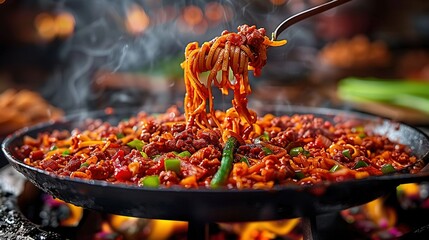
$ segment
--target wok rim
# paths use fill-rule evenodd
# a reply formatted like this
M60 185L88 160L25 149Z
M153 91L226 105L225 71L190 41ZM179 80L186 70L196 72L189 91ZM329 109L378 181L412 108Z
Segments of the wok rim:
M277 108L284 114L312 114L326 118L340 116L344 116L349 119L353 118L363 121L367 120L371 123L392 124L407 128L405 132L419 133L418 141L423 141L425 148L419 150L419 155L423 152L421 159L424 163L424 168L419 172L414 174L399 172L393 174L377 176L371 176L361 179L355 179L338 182L326 181L311 185L298 185L294 184L280 185L265 189L230 189L226 188L212 189L204 187L198 188L186 188L179 186L154 188L122 183L111 183L101 180L90 180L57 175L28 165L14 156L12 148L17 145L27 133L36 133L40 129L52 131L57 123L60 129L70 129L66 124L77 117L83 117L80 113L72 114L59 120L45 122L18 130L6 137L1 146L6 158L15 169L21 173L31 182L43 191L67 202L86 208L108 212L115 214L146 218L186 221L211 222L229 222L275 220L324 214L363 204L391 192L397 186L403 183L410 183L429 182L429 137L421 130L407 124L370 114L329 108L305 107L300 106L294 107L289 106ZM129 116L145 109L139 108L117 109L111 114L106 115L104 110L92 111L85 113L90 115L92 119L97 119L97 113L106 118L110 115L125 113ZM131 194L139 202L128 205L128 198L113 194ZM161 201L166 204L168 209L184 208L172 213L165 211L165 206L160 206L157 201ZM228 201L244 201L244 203L230 203L233 207L223 204L224 199ZM113 196L114 202L103 202L104 198ZM180 202L172 202L171 198L178 199ZM257 209L249 212L248 207ZM112 203L120 205L112 207ZM109 193L105 193L106 188Z

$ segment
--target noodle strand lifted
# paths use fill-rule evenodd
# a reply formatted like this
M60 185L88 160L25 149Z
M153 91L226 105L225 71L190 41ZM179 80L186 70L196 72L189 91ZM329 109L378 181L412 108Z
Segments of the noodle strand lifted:
M218 37L209 42L201 44L201 48L197 42L192 42L188 44L185 50L185 60L181 65L184 70L184 79L186 90L184 102L185 115L187 120L188 125L196 125L201 128L211 128L216 127L223 131L223 127L215 116L215 111L213 101L212 84L221 90L222 94L227 95L231 89L234 95L232 102L233 108L244 125L252 127L256 120L256 114L247 108L247 97L251 92L251 88L249 84L248 71L253 70L255 76L260 76L262 67L266 64L267 59L266 52L267 48L271 46L281 46L285 44L287 40L277 41L271 41L265 34L265 29L262 28L258 29L254 26L243 25L238 27L238 33L234 33L225 31ZM208 72L207 77L203 78L202 73ZM226 129L235 132L234 129Z

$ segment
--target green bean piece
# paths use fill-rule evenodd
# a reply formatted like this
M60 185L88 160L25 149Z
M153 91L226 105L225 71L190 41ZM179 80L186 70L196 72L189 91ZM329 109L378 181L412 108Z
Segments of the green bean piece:
M225 146L222 155L221 164L218 170L211 181L210 186L213 188L218 188L225 185L233 166L233 154L238 144L237 138L231 137L226 141Z

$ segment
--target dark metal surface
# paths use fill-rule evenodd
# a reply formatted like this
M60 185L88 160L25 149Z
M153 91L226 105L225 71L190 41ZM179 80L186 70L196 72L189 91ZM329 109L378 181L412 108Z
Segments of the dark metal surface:
M368 202L380 196L391 192L398 185L404 183L429 181L429 167L425 167L422 171L416 174L399 173L397 174L336 183L328 183L311 186L277 186L270 190L224 190L169 188L153 189L121 184L113 184L102 181L76 179L67 177L61 177L27 166L15 157L14 148L20 145L25 135L35 136L40 132L58 129L72 129L79 126L83 120L91 117L104 119L115 124L117 121L135 114L136 110L124 110L108 115L99 112L72 116L63 121L47 123L27 129L23 129L6 138L2 145L2 149L12 166L24 175L33 183L44 191L58 198L76 205L95 210L116 214L147 218L207 222L251 221L283 219L304 216L311 216L340 210ZM407 125L368 115L321 108L307 108L276 106L264 106L264 110L277 114L311 113L326 119L340 118L355 119L363 122L377 132L384 134L390 138L399 141L412 147L413 153L427 163L429 159L429 138L419 130Z

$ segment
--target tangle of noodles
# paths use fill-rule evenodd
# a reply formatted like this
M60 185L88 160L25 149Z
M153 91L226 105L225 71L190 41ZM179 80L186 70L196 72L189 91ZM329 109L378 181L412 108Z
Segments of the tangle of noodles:
M256 114L247 108L247 97L251 92L251 88L249 84L248 71L253 69L255 77L260 75L262 67L266 64L267 59L266 52L268 46L280 46L285 44L287 40L277 41L271 41L265 34L265 29L262 28L258 29L254 26L243 25L238 27L238 33L224 31L221 36L217 37L211 41L203 43L200 48L198 42L193 42L188 44L185 51L185 60L181 65L184 70L184 78L186 89L186 93L184 101L185 114L188 125L196 125L202 128L207 128L218 127L222 131L224 130L219 122L215 117L215 111L213 101L212 89L212 84L220 89L226 96L231 89L234 95L232 102L233 108L226 112L236 115L236 119L241 121L242 125L252 127L256 120ZM201 75L204 72L208 72L207 77L203 79ZM239 134L236 129L225 129ZM207 105L208 103L209 113L207 113Z

